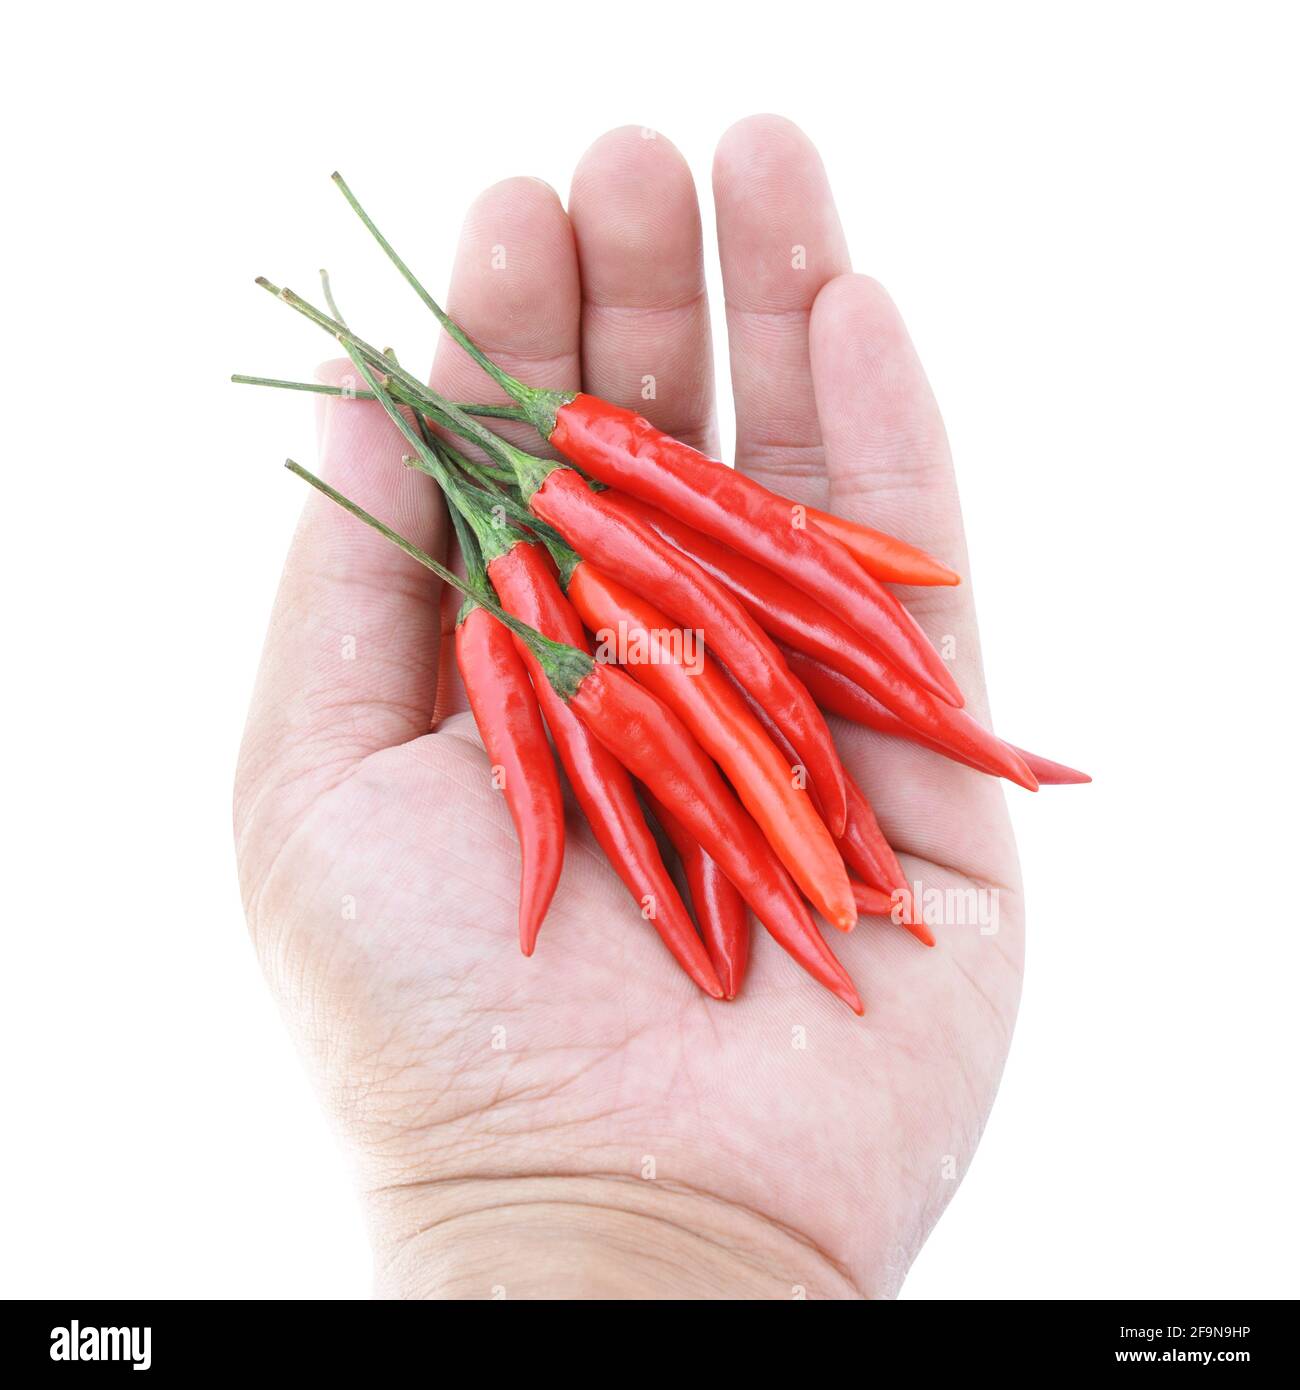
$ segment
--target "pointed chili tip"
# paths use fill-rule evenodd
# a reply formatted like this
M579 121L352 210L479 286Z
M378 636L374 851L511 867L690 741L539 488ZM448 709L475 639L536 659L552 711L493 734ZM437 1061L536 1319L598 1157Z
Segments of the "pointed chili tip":
M1042 774L1044 768L1034 773L1041 785L1080 785L1091 784L1093 780L1090 774L1064 765L1056 764L1049 769L1050 774L1045 780Z
M937 940L925 924L923 922L917 923L905 924L909 932L926 947L933 948L937 945Z
M864 1016L866 1011L863 1003L855 988L850 984L847 988L836 989L836 993L851 1009L859 1017Z
M1089 774L1054 761L1040 757L1014 745L1006 744L1014 754L1019 757L1041 785L1089 784L1093 779Z
M1007 765L1003 770L1002 775L1031 792L1038 792L1040 784L1037 777L1017 751L1008 744L1001 743L1007 755L1005 761Z

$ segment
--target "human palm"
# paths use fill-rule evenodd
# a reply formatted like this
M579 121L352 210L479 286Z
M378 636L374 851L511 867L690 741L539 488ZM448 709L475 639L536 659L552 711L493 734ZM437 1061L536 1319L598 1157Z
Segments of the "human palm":
M935 951L887 921L864 919L850 936L829 935L868 1005L862 1020L809 980L757 926L748 979L736 1002L712 1003L676 967L571 808L564 876L532 960L516 948L517 845L451 666L444 600L428 573L317 495L308 496L278 597L239 766L235 821L247 912L262 962L354 1156L374 1233L380 1292L453 1296L871 1296L892 1294L972 1157L1005 1059L1020 990L1022 927L1015 852L999 785L921 749L832 721L846 763L867 791L910 877L926 887L998 890L996 928L937 922ZM737 465L777 491L893 532L966 570L961 524L942 424L900 320L880 287L853 274L817 153L788 122L761 116L732 127L719 146L714 176L737 422ZM661 427L716 456L711 352L695 189L682 159L664 138L634 128L606 135L581 160L567 212L544 184L514 179L484 193L467 218L449 297L452 314L508 369L533 384L583 388L639 409ZM321 472L342 491L436 553L445 522L432 482L400 466L403 443L374 404L333 398L322 404ZM975 717L986 718L971 597L967 586L904 595L934 640L943 642ZM485 398L487 380L445 339L438 348L432 381L449 397Z

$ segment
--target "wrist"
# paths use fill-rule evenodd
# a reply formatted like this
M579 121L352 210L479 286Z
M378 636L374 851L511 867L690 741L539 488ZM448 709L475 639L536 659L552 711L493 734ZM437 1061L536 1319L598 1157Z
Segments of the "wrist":
M372 1211L378 1297L456 1299L842 1299L862 1296L843 1270L805 1238L752 1211L707 1194L628 1177L530 1176L455 1180L386 1189L375 1196Z

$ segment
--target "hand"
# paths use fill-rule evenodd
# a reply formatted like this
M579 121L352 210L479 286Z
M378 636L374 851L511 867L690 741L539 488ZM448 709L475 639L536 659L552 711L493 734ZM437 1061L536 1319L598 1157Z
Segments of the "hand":
M712 1004L681 974L572 811L564 878L531 961L516 946L518 850L450 664L449 613L428 573L323 498L308 496L273 615L239 766L235 818L244 901L260 958L354 1156L375 1242L380 1294L455 1297L848 1297L892 1295L972 1158L1003 1067L1021 986L1022 922L1016 856L999 784L930 753L832 720L846 763L866 788L907 872L927 890L996 890L996 930L930 915L940 946L928 951L897 925L871 918L832 942L868 1004L862 1020L810 981L757 926L749 978L734 1004ZM737 422L737 466L779 491L902 536L967 573L961 522L943 424L897 312L879 285L853 273L821 163L806 138L785 120L757 116L729 130L716 153L714 179ZM521 178L487 190L466 220L448 308L506 369L537 385L583 388L639 409L661 427L717 457L710 337L697 200L685 161L665 138L626 128L598 140L576 171L568 214L548 186ZM444 543L444 515L432 482L400 466L404 444L372 402L324 401L319 470L336 486L435 554ZM945 643L973 714L987 721L970 587L905 594L932 638ZM488 381L443 337L431 379L451 398L491 399ZM388 229L420 272L416 236Z

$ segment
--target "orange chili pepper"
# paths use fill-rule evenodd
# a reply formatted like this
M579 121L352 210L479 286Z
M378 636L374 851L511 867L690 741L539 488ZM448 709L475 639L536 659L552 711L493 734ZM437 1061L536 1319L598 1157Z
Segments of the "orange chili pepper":
M880 581L920 586L958 585L961 576L924 551L885 533L809 506L806 514L815 524L847 549L867 572Z

